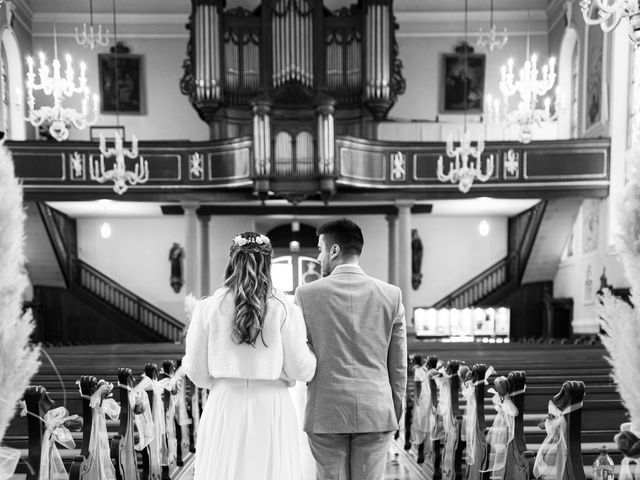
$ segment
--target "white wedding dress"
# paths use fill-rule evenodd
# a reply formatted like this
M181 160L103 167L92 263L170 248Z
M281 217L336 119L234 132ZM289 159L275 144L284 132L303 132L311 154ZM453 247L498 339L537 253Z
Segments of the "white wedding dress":
M309 381L315 372L315 357L306 344L306 331L300 310L279 293L270 298L263 326L264 344L259 337L255 347L246 344L238 345L231 340L231 328L235 307L232 296L224 288L196 304L186 338L186 353L182 363L186 373L197 386L211 389L198 426L194 480L300 480L302 475L300 438L301 432L296 412L289 390L294 380Z

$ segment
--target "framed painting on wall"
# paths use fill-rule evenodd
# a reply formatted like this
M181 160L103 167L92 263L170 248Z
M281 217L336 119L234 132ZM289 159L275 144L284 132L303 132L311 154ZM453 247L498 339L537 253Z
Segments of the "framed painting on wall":
M470 113L478 114L483 112L484 96L485 68L485 54L459 53L443 54L442 59L442 94L440 108L440 113L462 113L466 110Z
M607 61L606 57L607 43L607 37L599 26L585 26L585 46L584 75L584 100L583 105L584 133L587 134L603 126L608 117L606 70ZM593 13L589 15L595 18L598 14L592 6Z
M99 68L99 78L101 101L101 113L143 114L142 101L143 96L142 85L142 56L130 54L119 53L117 54L98 54Z

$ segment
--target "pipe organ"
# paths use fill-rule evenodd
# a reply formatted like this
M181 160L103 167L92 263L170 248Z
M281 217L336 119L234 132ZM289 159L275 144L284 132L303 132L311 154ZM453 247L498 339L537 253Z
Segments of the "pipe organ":
M226 9L227 0L192 0L192 10L187 27L190 32L181 87L200 116L210 126L212 139L252 134L254 142L254 168L257 175L287 175L292 176L333 175L335 134L345 134L374 139L376 122L384 119L405 86L395 35L397 26L393 13L393 0L362 0L333 12L324 7L322 0L260 0L260 5L252 11L239 7Z

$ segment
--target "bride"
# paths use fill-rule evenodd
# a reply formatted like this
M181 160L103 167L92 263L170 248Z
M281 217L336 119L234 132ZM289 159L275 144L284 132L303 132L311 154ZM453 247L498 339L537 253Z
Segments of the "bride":
M223 287L195 305L186 338L186 353L182 363L187 375L198 387L211 389L198 428L195 462L195 480L299 480L301 475L298 420L288 388L296 380L309 382L315 374L316 358L307 343L306 327L299 308L286 299L283 293L273 288L270 273L272 249L268 237L254 232L244 232L233 239Z

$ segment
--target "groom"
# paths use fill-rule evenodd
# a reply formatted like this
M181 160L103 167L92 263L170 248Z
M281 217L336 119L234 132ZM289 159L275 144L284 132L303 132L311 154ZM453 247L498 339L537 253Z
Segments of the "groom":
M346 218L326 223L317 229L319 256L323 278L297 288L296 303L302 308L310 341L317 357L317 369L314 379L309 383L304 428L308 435L312 453L316 461L318 480L381 480L384 475L387 452L401 415L407 380L407 356L405 314L400 290L396 287L366 275L358 264L364 241L362 233L358 225Z

